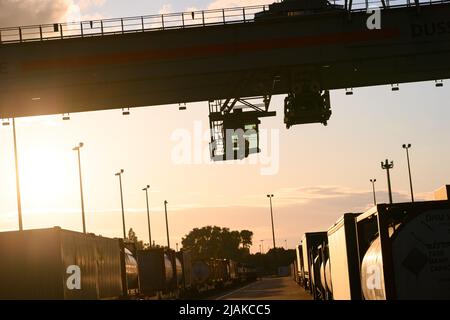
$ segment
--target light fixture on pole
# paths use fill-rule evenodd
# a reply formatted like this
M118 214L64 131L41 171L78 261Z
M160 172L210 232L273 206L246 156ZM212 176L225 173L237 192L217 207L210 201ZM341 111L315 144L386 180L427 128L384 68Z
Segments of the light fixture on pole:
M170 245L169 228L168 219L167 210L167 206L168 202L166 201L164 201L165 211L166 230L167 236L167 245L170 250Z
M407 159L408 171L409 175L410 189L412 202L414 202L414 198L413 187L411 171L410 163L409 150L412 146L411 144L403 144L402 148L406 150Z
M12 119L13 134L14 154L15 160L16 186L17 200L18 210L18 214L19 230L22 231L23 229L22 213L21 198L20 187L19 170L18 153L17 142L16 133L15 118Z
M390 170L394 168L394 164L392 160L390 163L388 159L386 159L384 163L382 162L381 161L381 166L383 170L386 170L387 174L388 189L389 197L390 204L394 203L393 202L392 192L390 174Z
M148 226L149 240L149 246L152 247L151 227L150 220L149 204L148 191L150 188L150 186L148 184L145 189L144 187L142 190L145 191L146 195L147 213Z
M377 180L375 179L370 179L371 184L372 182L373 198L375 207L377 205L376 194L375 188L375 184Z
M85 211L84 206L83 187L82 178L81 159L80 150L84 145L84 143L80 142L79 145L73 148L73 151L77 151L78 157L79 175L80 191L81 199L82 219L83 233L87 233L86 232Z
M274 226L273 215L272 198L275 196L272 194L268 194L267 197L269 198L270 202L271 221L272 229L273 247L275 250L276 246L275 237Z
M117 173L114 175L119 177L120 191L121 203L122 215L123 233L123 239L126 239L126 231L125 218L124 207L123 198L122 179L122 175L124 172L124 170L122 169Z

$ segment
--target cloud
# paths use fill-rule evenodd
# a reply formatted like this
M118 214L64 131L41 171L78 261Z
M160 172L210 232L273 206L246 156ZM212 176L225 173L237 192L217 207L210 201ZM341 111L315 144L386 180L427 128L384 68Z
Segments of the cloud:
M356 207L365 209L372 203L373 195L371 190L363 190L351 188L343 186L322 186L307 186L301 187L281 188L274 191L275 195L274 201L280 206L287 206L313 204L317 203L321 204L329 202L339 202L348 203L350 208L355 207L353 204L357 204ZM409 198L409 193L405 192L394 192L393 197L395 201L400 202L407 201ZM380 200L384 201L388 199L388 194L384 191L377 191L377 196ZM245 197L250 202L255 203L255 199L261 199L261 194L255 194ZM417 199L425 200L429 200L430 198L428 194L419 194Z
M191 7L187 7L184 11L185 12L192 12L199 11L199 8L198 8L194 6L189 6Z
M274 0L214 0L208 7L208 9L217 9L228 8L239 7L250 6L259 5L270 4L276 1Z
M160 10L159 9L159 14L164 14L173 13L173 9L172 5L168 3L169 4L164 4Z
M86 11L92 11L93 8L101 7L105 4L106 0L21 0L0 0L0 27L12 27L24 25L30 25L71 21L77 21L91 17L100 17L99 14L91 12L88 15Z
M290 247L299 242L305 232L320 231L325 231L335 223L339 217L348 212L364 212L373 206L372 191L357 190L343 186L305 186L307 187L277 189L274 193L273 208L277 245L282 246L286 239ZM269 204L265 196L257 195L245 199L250 201L247 205L237 204L233 206L204 206L196 204L170 204L169 211L170 229L171 235L176 243L193 228L209 225L214 225L239 230L247 229L254 232L254 241L253 252L259 250L260 240L264 240L266 250L271 242L271 230ZM57 225L73 230L80 230L80 208L74 208L63 210L50 209L32 210L24 210L24 220L28 229L51 227ZM111 207L104 210L91 210L87 208L86 215L89 232L111 237L120 236L122 231L121 211L117 208ZM127 228L133 228L141 239L147 240L146 211L142 208L128 208L126 210L126 218ZM164 208L160 206L153 206L150 208L152 223L152 234L157 243L164 244L166 237L165 231ZM13 211L0 217L0 230L13 230L17 228L17 215ZM397 192L393 194L396 203L409 201L409 192ZM386 202L388 198L386 191L378 191L377 196L380 203ZM429 194L417 194L418 200L422 200Z
M82 11L90 8L93 7L99 7L104 5L106 1L107 0L80 0L76 3Z
M22 25L49 23L58 21L62 21L72 4L72 0L0 0L0 26L5 27L10 27Z

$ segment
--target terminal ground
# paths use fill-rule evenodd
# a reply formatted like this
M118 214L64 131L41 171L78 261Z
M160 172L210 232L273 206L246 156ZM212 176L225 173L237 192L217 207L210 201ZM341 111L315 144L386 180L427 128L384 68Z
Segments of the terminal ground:
M216 300L312 300L311 296L304 289L299 286L289 277L271 277L269 278L264 278L240 288L213 298Z

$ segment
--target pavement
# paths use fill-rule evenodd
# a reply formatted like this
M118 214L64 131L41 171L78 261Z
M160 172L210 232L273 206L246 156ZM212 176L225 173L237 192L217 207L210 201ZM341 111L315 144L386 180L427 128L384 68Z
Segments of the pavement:
M263 278L255 282L216 298L216 300L312 300L312 297L308 293L289 277L275 277L273 278Z

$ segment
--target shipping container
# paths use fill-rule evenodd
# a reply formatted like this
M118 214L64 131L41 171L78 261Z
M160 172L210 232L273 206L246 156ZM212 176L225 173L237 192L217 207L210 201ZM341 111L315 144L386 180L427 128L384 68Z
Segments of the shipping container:
M242 281L246 282L251 281L255 281L257 280L260 273L255 267L249 264L243 263L239 263L238 266L238 271L239 277Z
M360 213L347 213L340 218L328 231L328 245L330 260L330 268L332 283L332 295L334 300L362 300L358 255L358 248L356 230L356 218Z
M181 262L182 266L182 274L183 290L187 290L191 289L193 283L192 282L192 259L191 252L188 250L182 250L176 254L178 255L177 256Z
M210 273L208 281L210 285L217 286L221 285L225 280L226 282L227 272L226 268L227 262L226 260L216 259L211 259L207 261L207 263L209 267Z
M280 266L282 267L278 267L277 272L278 276L282 277L286 277L291 276L291 270L290 266Z
M290 268L291 268L290 272L292 280L293 280L297 283L298 283L298 279L297 266L297 260L293 260L295 261L292 264L291 262Z
M215 262L217 273L216 282L220 283L218 284L223 284L229 281L230 281L230 275L229 260L225 259L216 259Z
M128 248L124 247L123 250L125 267L126 283L127 295L134 295L139 293L139 289L138 268L137 261L134 255Z
M324 264L328 258L327 245L327 238L325 237L319 245L312 246L309 251L311 258L312 263L310 276L311 282L311 286L310 290L315 300L325 300L329 297L327 295L328 293L325 278L322 279L322 269L324 272Z
M181 263L176 261L175 253L174 251L162 248L153 248L148 250L141 250L137 251L137 258L139 274L139 286L141 294L152 296L156 295L159 293L164 293L169 292L177 287L177 274L180 274L180 279L182 278L181 273Z
M60 228L32 230L0 233L0 299L42 300L56 300L71 299L82 300L111 299L120 298L123 294L121 262L121 248L119 240L106 238L64 230Z
M193 283L197 286L206 284L206 283L210 277L211 272L209 266L206 262L202 261L195 261L192 266L192 277Z
M303 284L305 289L309 289L312 294L312 283L315 279L312 277L313 273L312 274L313 268L313 256L317 250L317 247L323 243L327 238L327 232L314 232L310 233L305 233L302 242L302 252L304 267L303 274L304 278L304 282Z
M175 273L176 281L175 286L176 284L176 289L180 289L184 286L183 277L183 269L181 260L177 255L173 255L172 259L176 260L175 261Z
M431 201L377 206L357 217L357 231L359 260L361 267L361 285L364 298L368 300L419 299L450 299L450 201Z
M304 287L305 286L304 281L304 263L303 256L302 245L297 245L296 248L296 264L295 262L297 276L296 277L297 281L300 285Z
M230 260L229 261L229 272L230 280L234 282L238 281L239 276L238 273L238 264L236 261Z
M319 274L320 278L320 285L319 290L320 296L319 298L323 300L332 300L332 284L331 271L329 255L329 249L328 244L329 243L325 242L318 247L318 256L320 264Z

